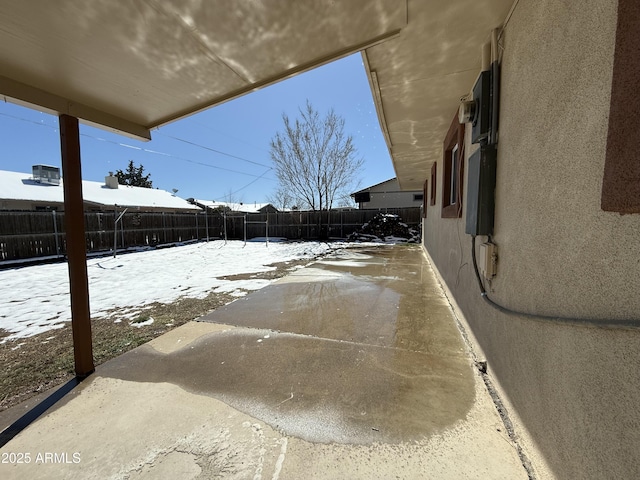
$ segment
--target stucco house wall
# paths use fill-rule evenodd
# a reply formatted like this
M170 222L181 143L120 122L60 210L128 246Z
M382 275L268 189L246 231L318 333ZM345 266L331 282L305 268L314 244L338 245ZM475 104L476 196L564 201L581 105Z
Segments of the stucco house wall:
M593 0L557 1L519 0L499 41L502 50L500 112L494 241L498 249L497 276L486 285L489 297L510 310L532 315L505 314L482 300L472 266L471 237L464 232L468 185L465 177L463 211L460 219L440 218L441 194L424 219L423 246L445 282L488 361L489 371L505 396L512 414L528 433L531 451L539 451L551 474L559 478L640 478L640 330L634 320L640 319L640 214L624 215L603 211L600 203L607 141L618 2ZM475 150L466 131L466 158ZM442 173L437 174L437 191L442 192Z

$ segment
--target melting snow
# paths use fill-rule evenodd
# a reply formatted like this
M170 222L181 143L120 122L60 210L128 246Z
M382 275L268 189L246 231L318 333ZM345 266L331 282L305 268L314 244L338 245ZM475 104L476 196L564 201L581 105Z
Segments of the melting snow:
M335 249L356 246L343 243L330 245L322 242L258 243L212 241L173 248L146 251L111 257L88 259L87 264L91 311L93 318L104 316L113 309L119 309L119 317L133 320L152 302L171 303L180 297L205 298L211 291L228 292L237 297L268 285L270 281L257 279L230 281L219 277L270 271L274 269L270 264L306 258L310 261ZM10 334L2 342L30 336L61 327L71 320L67 263L59 263L0 270L0 284L7 286L0 290L0 328Z
M141 328L141 327L150 325L154 323L154 321L153 317L148 317L150 318L145 321L139 322L133 322L129 325L136 327L137 328Z

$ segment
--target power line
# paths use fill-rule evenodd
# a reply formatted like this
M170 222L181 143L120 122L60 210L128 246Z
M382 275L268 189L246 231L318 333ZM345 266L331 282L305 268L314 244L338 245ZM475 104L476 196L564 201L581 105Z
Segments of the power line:
M194 121L194 123L202 127L217 133L231 139L244 144L257 150L260 150L264 152L268 152L265 148L254 145L244 140L217 129L198 121Z
M239 192L248 187L259 180L267 173L272 169L268 169L261 175L254 180L250 182L242 187L228 194L230 196L235 194Z
M6 117L11 118L17 120L23 121L28 123L32 123L36 125L49 127L50 128L54 130L58 130L55 126L33 120L28 119L19 117L12 115L0 112L0 115Z
M105 139L87 134L82 134L80 135L97 140L102 141L124 147L139 150L148 153L164 156L194 164L238 174L259 178L263 178L266 173L273 168L268 166L269 170L261 175L257 175L214 165L167 153L126 144ZM275 179L265 178L267 180L275 181Z
M272 167L237 157L233 157L261 166L268 167L267 171L260 175L258 175L222 167L163 152L140 147L103 138L94 136L86 133L80 133L80 136L116 145L122 147L141 151L152 154L164 156L198 165L247 176L256 177L252 183L263 178L266 180L275 181L277 180L263 176L271 170ZM6 117L40 126L48 127L54 130L57 130L56 126L4 113L0 112L0 116ZM187 143L191 143L181 139L175 138L177 140L183 141ZM229 156L233 155L217 152Z
M160 133L160 135L194 146L213 152L236 159L267 168L272 168L271 166L257 162L241 157L231 154L209 147L190 141L181 138L166 134Z

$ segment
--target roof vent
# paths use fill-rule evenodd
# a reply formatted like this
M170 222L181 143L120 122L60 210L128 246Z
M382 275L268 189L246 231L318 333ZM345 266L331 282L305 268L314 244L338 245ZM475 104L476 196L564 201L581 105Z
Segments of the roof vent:
M32 165L32 172L33 180L37 182L42 184L55 185L59 185L61 177L59 167L44 165Z
M109 175L105 177L105 184L107 188L114 189L118 189L119 182L118 181L118 177L114 176L112 172L109 172Z

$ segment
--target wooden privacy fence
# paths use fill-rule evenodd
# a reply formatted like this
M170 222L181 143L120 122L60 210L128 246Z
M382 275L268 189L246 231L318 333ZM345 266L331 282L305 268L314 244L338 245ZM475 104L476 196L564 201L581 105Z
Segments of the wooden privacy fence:
M322 234L331 238L344 238L374 217L381 210L336 210L320 212L305 211L283 212L264 214L242 214L235 212L225 215L218 211L209 211L205 213L164 213L127 211L122 217L114 232L114 225L121 212L85 212L86 243L88 252L102 252L128 248L154 246L220 238L224 238L226 225L226 238L231 239L243 239L246 231L246 238L266 237L268 227L268 237L283 237L289 239L316 239ZM60 257L66 255L65 221L64 212L0 211L0 261L42 257ZM420 208L416 207L401 209L387 209L383 212L397 214L410 226L417 227L421 220Z
M379 213L387 213L399 215L403 222L414 228L419 226L421 222L421 214L420 207L361 210L336 210L317 212L305 211L282 212L263 214L250 214L250 220L254 222L268 222L269 237L281 237L289 239L316 239L321 236L332 238L345 238L350 234L357 230ZM247 228L247 238L260 237L265 236L265 226L250 224Z

